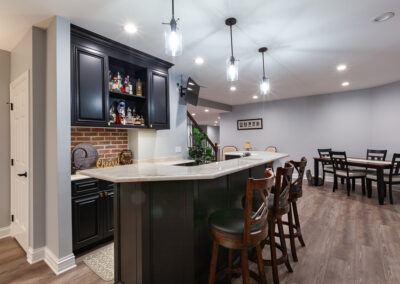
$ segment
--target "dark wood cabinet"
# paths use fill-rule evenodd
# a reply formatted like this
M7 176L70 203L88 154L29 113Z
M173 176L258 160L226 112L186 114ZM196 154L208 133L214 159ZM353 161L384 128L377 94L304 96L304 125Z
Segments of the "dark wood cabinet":
M73 240L73 252L78 253L84 251L84 250L102 242L113 239L114 230L114 214L113 210L114 206L114 192L113 190L114 184L108 182L95 179L87 179L83 180L72 182L72 206Z
M71 76L72 80L71 109L71 125L76 126L89 126L135 128L169 129L169 102L168 71L172 64L160 59L73 25L71 25ZM118 103L123 100L126 106L143 116L145 120L145 126L113 124L109 123L109 107ZM116 76L117 72L123 76L130 75L136 82L139 78L142 83L143 96L128 95L123 93L109 91L109 73Z
M108 57L104 54L96 50L74 44L72 47L73 52L72 56L73 60L72 66L73 74L72 83L73 81L73 91L75 95L72 105L72 121L74 125L83 125L106 126L108 118L108 98L107 94L108 90L107 84L108 76Z
M149 99L149 119L150 127L156 129L169 129L169 93L168 74L155 70L149 70L149 74L148 74L150 90Z

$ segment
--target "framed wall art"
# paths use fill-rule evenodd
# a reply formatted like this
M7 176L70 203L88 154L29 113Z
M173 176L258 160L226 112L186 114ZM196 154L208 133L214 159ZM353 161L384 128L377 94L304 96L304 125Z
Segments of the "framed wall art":
M257 118L259 119L253 119L237 120L237 130L250 130L263 129L263 125L262 118Z

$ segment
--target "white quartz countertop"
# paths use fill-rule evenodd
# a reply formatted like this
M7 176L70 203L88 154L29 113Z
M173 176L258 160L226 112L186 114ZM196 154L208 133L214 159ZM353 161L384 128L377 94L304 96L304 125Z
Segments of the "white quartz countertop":
M108 168L83 170L79 172L79 174L116 183L133 182L164 181L183 180L212 179L250 168L271 162L283 158L288 157L288 154L267 152L263 151L250 151L251 156L196 166L178 166L174 164L180 163L191 162L188 160L166 162L151 162L134 164Z

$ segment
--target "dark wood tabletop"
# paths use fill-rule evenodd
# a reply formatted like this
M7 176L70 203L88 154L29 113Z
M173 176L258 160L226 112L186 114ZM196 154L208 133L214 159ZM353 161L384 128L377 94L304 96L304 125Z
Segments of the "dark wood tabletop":
M367 167L374 168L381 167L385 168L389 168L393 165L391 161L383 161L369 160L361 158L354 158L348 157L347 160L348 164L354 166ZM320 162L329 162L332 160L328 157L314 157L314 160L316 160Z

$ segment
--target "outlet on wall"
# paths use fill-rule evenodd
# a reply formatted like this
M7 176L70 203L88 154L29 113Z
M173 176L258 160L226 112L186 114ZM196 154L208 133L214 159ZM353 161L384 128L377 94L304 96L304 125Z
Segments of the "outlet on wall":
M176 146L175 149L176 154L177 153L181 153L182 151L182 150L181 146Z

